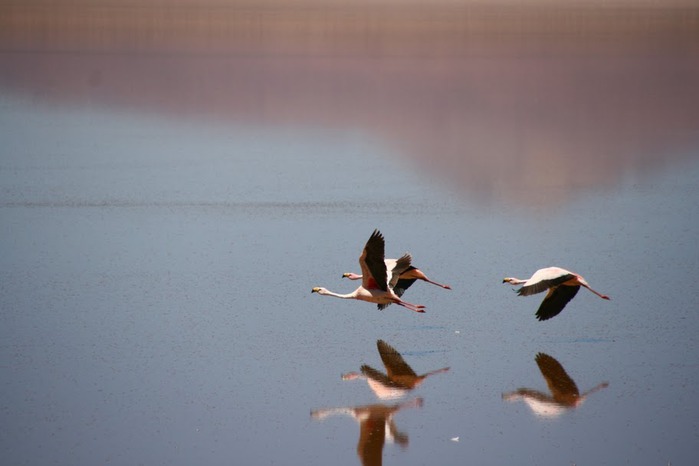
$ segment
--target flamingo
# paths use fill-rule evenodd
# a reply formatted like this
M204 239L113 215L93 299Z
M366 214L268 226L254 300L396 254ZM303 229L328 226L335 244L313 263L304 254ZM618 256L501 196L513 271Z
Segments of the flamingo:
M393 291L401 274L410 267L411 256L407 253L395 261L392 268L388 269L384 259L385 243L383 236L378 230L374 230L359 258L359 262L362 272L362 285L352 292L347 294L340 294L330 291L323 287L313 287L312 293L344 299L355 299L383 305L396 304L416 312L423 313L425 306L414 304L404 301Z
M522 398L537 415L544 417L557 417L567 410L579 407L589 395L608 386L608 382L603 382L582 394L581 395L574 381L566 372L562 365L554 358L544 353L537 353L535 360L547 384L551 395L533 389L521 388L513 392L503 393L502 398L507 401L515 401Z
M536 271L529 279L525 280L510 277L503 279L503 283L508 283L512 285L524 285L517 291L519 296L527 296L538 293L548 289L548 293L542 302L536 314L537 319L541 321L549 319L559 314L570 300L576 295L581 285L601 298L606 300L610 300L609 296L600 293L591 288L581 275L558 267L548 267Z
M361 373L353 372L341 375L343 380L353 380L359 378L366 378L367 382L378 398L383 399L395 399L403 396L410 391L416 388L428 377L435 374L448 371L449 367L431 371L421 375L416 374L410 366L405 361L399 352L390 345L382 340L377 340L377 347L384 366L385 366L387 374L384 374L377 370L367 365L362 365L360 369Z
M447 289L452 290L449 285L439 283L431 280L419 269L411 265L404 272L400 274L399 278L394 288L394 291L397 296L401 297L408 288L417 280L422 280L428 283ZM348 272L343 274L342 277L352 280L362 279L363 275ZM388 271L392 269L395 259L387 259L385 260ZM391 304L378 304L378 309L382 310Z

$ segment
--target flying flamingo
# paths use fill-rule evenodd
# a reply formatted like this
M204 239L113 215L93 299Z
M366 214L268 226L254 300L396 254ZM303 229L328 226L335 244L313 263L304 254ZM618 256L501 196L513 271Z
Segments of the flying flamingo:
M610 301L609 297L592 289L581 275L558 267L549 267L535 271L531 278L524 280L516 278L504 278L502 282L514 285L523 285L518 291L518 296L529 296L548 289L548 293L541 304L536 314L537 319L541 321L549 319L559 314L570 300L576 295L581 285L601 298Z
M343 380L352 380L360 378L366 378L368 384L379 399L392 399L399 398L416 388L429 376L448 371L449 367L431 371L421 375L416 374L410 366L403 358L399 352L390 345L382 340L377 340L377 347L387 373L384 374L368 365L362 365L360 369L361 373L352 372L341 375Z
M337 297L343 299L355 299L375 303L380 305L397 304L413 311L423 313L425 306L413 304L402 300L393 290L399 279L400 274L410 267L411 255L407 253L395 261L395 265L389 271L384 258L385 244L383 236L378 230L375 230L367 242L359 259L363 277L361 286L351 293L345 294L334 293L322 287L315 287L311 290L321 295Z
M513 392L503 393L502 398L507 401L515 401L522 398L537 415L544 417L557 417L567 410L579 407L589 395L608 386L608 382L603 382L581 394L573 379L569 376L561 364L554 358L544 353L538 353L535 359L542 375L545 379L551 395L533 389L521 388Z
M408 288L417 280L422 280L428 283L442 287L442 288L452 290L449 285L439 283L431 280L419 269L411 265L404 272L400 274L399 278L394 288L394 291L397 296L401 297ZM362 275L351 273L344 273L341 277L353 280L362 279ZM394 259L385 259L387 269L391 270L396 260ZM379 310L382 310L391 304L388 304L379 304L378 306Z

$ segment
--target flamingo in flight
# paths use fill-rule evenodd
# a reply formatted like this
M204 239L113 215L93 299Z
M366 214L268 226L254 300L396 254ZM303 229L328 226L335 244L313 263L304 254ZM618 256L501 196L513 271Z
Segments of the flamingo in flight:
M352 372L341 375L343 380L352 380L360 378L366 378L367 382L378 398L383 399L391 399L400 398L410 391L416 388L428 377L432 375L449 371L449 367L431 371L420 375L416 373L397 350L383 340L377 340L377 346L382 362L386 369L386 375L368 365L362 365L360 369L361 373Z
M529 279L525 280L510 277L503 279L503 283L508 283L512 285L523 285L517 292L519 296L528 296L549 290L536 313L536 317L540 321L546 320L558 315L577 293L581 286L586 288L604 300L610 300L609 296L600 293L591 288L581 275L558 267L548 267L536 271Z
M428 283L447 289L452 290L449 285L439 283L431 280L419 269L411 265L404 272L400 274L399 278L394 288L394 291L397 296L401 297L408 288L417 280L422 280ZM343 274L342 277L352 280L362 279L363 275L348 272ZM387 269L391 270L397 259L385 259ZM381 311L390 304L379 304L378 307Z
M515 391L501 394L504 401L524 400L537 415L544 417L557 417L567 410L579 407L589 395L609 386L609 382L603 382L581 394L575 382L567 373L561 364L554 358L544 353L538 353L535 358L537 365L549 388L550 395L543 392L527 388L521 388Z
M374 230L359 258L359 262L362 272L362 284L353 292L346 294L340 294L330 291L323 287L313 287L312 293L344 299L356 299L381 305L396 304L416 312L423 313L425 306L414 304L404 301L393 291L399 279L399 275L409 269L412 258L408 253L391 263L393 267L389 269L385 260L385 242L383 236L378 230Z

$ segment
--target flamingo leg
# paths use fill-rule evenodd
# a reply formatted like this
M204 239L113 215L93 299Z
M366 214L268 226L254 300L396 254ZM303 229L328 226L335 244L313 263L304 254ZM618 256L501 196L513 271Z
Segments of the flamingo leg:
M584 286L589 290L601 298L606 300L610 300L610 297L606 295L600 293L596 291L587 285L582 285Z
M448 285L435 282L427 278L424 278L423 280L431 284L442 287L442 288L451 290L451 287Z
M399 301L394 301L395 304L399 305L415 312L421 313L425 313L424 308L425 306L421 305L417 305L410 303L408 303L404 301L398 300Z
M603 382L592 388L581 395L581 399L589 395L602 389L607 387L610 384L607 382Z

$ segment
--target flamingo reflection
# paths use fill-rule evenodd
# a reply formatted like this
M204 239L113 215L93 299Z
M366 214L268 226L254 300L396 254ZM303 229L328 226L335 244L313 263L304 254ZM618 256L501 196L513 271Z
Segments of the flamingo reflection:
M572 378L566 372L562 365L554 358L544 353L537 353L535 360L549 388L550 394L527 388L521 388L515 391L502 394L502 398L507 401L516 401L522 399L532 410L537 416L551 418L557 417L569 410L579 407L589 395L608 386L608 382L604 382L581 394Z
M360 434L357 446L357 453L364 466L374 466L382 464L382 453L385 442L395 443L404 448L408 447L409 439L407 434L398 430L394 422L393 417L397 412L405 408L418 408L423 406L423 398L416 398L409 401L391 405L379 404L351 407L316 409L311 411L312 419L321 420L333 415L348 415L354 418L360 425Z
M395 399L400 398L419 386L428 376L448 371L449 367L443 368L425 373L421 375L416 374L409 364L407 364L399 352L390 345L382 340L377 340L377 347L381 358L386 370L385 374L365 364L361 366L360 372L350 372L342 375L342 380L353 380L359 378L365 378L369 386L379 399Z

